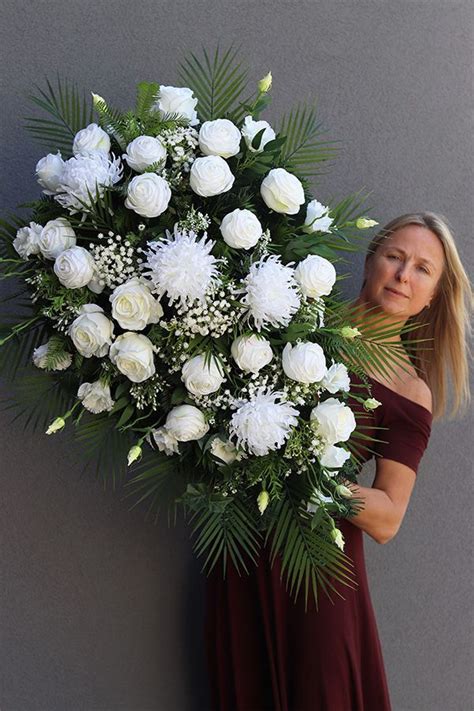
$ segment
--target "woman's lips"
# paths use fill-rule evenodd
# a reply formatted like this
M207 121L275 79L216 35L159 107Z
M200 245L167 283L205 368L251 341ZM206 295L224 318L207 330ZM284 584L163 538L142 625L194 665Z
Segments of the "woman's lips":
M406 295L405 295L390 288L386 287L386 290L392 294L399 297L406 298L407 298Z

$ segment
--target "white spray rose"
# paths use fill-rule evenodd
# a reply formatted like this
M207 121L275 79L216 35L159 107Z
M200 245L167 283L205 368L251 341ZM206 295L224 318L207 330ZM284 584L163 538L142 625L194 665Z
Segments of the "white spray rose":
M168 414L165 425L166 427L177 440L182 442L201 439L209 430L209 425L206 421L203 413L195 406L185 404L173 408Z
M255 246L261 237L263 232L261 224L257 217L249 210L237 208L231 212L226 214L222 220L220 227L221 232L225 242L231 247L237 249L249 249Z
M208 363L205 363L205 357L203 353L190 359L183 365L181 378L185 385L187 390L195 395L206 395L217 391L225 379L214 356Z
M252 152L260 152L264 150L265 145L276 138L275 132L267 121L262 120L256 121L250 116L246 116L241 131L249 150ZM265 129L260 141L259 148L252 148L252 142L256 135L263 130Z
M197 194L204 197L209 197L224 193L231 189L235 179L227 163L222 157L211 155L209 156L197 158L192 164L190 172L190 188Z
M151 165L160 161L166 161L167 153L166 149L159 138L144 135L136 138L127 145L126 153L121 156L135 172L142 173Z
M163 316L163 310L158 300L152 296L150 288L145 280L138 277L133 278L115 288L110 297L110 301L112 305L112 317L119 323L120 327L126 330L143 330L147 325L158 323L159 319Z
M193 95L192 89L186 88L181 88L170 86L160 86L157 103L153 106L163 114L170 113L177 113L184 116L190 120L190 125L193 126L199 123L195 109L198 101Z
M329 208L323 205L315 199L308 203L305 221L305 231L309 233L313 233L318 231L327 232L334 221L328 215Z
M86 382L81 385L78 390L77 395L82 402L83 407L94 414L98 414L105 411L110 411L113 407L115 403L111 396L110 387L99 380L92 383Z
M334 363L328 370L322 381L324 389L333 394L339 391L349 392L350 386L350 378L346 366L341 363Z
M239 461L243 458L244 454L243 452L239 452L233 443L229 440L223 440L216 436L212 441L210 449L213 455L227 464L229 464L235 461Z
M69 289L85 287L94 277L95 265L94 260L90 253L82 247L78 246L74 246L61 252L54 262L54 271L62 285Z
M292 215L298 213L305 200L304 191L303 187L299 179L294 175L282 168L276 168L271 170L262 182L260 190L263 200L269 208L279 213Z
M239 152L241 135L239 129L229 119L217 119L210 121L205 121L202 125L199 132L199 145L201 150L204 155L215 155L224 158L228 158L235 155Z
M323 349L317 343L305 342L301 342L293 346L291 343L287 343L282 354L282 364L285 374L290 378L298 382L305 383L315 383L321 381L326 372L326 362Z
M42 345L35 349L34 348L32 360L35 366L41 369L47 369L47 358L49 350L50 342ZM56 371L61 371L66 369L72 364L72 355L68 353L64 353L60 359L55 359L55 367L50 369Z
M231 354L240 369L246 373L257 373L273 359L273 353L270 342L266 338L261 338L255 334L243 335L236 338L233 342L231 348Z
M76 348L80 354L87 358L94 356L98 357L102 357L106 355L112 342L114 326L112 321L106 317L101 307L95 304L87 304L82 306L78 317L74 320L69 329L69 334Z
M165 426L152 430L151 435L159 450L170 456L176 453L179 453L179 445L178 441L168 428Z
M85 152L91 152L98 151L108 154L111 146L110 138L104 130L95 123L91 123L85 128L76 133L73 143L73 152L75 156Z
M317 423L318 427L317 432L324 438L328 444L334 444L343 441L347 441L356 426L356 421L352 410L342 402L335 398L330 398L318 404L311 412L310 420Z
M316 298L330 294L335 283L336 279L336 271L332 263L326 259L317 255L309 255L299 263L295 270L295 279L300 285L302 291L307 297Z
M40 250L44 257L51 260L55 260L62 252L76 245L76 235L69 221L65 218L61 217L47 222L42 230L38 240L38 245Z
M289 436L293 427L297 425L297 419L298 411L285 401L281 392L265 392L260 389L252 399L246 402L235 411L232 416L229 429L231 437L236 437L238 446L249 452L258 456L263 456L281 447Z
M28 226L21 228L17 231L16 236L12 243L14 248L22 259L26 259L31 255L40 253L39 237L40 237L43 227L35 222L30 222Z
M340 469L350 457L351 453L343 448L330 444L329 444L321 452L318 457L321 466L332 469Z
M56 193L62 181L62 178L65 166L65 162L62 158L59 150L56 154L50 153L38 161L35 170L37 177L38 183L44 188L43 192L48 195L52 195Z
M109 355L110 359L116 366L120 372L133 382L138 383L142 382L153 376L155 372L154 355L153 344L145 335L132 332L127 332L117 337L110 348Z
M171 198L171 190L166 180L155 173L146 173L135 177L130 181L127 191L127 197L125 201L125 206L143 217L153 218L158 216L165 212Z

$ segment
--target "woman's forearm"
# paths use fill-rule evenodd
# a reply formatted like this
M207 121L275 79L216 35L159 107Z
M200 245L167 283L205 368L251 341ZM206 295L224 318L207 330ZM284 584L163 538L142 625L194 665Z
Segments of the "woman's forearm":
M366 487L346 481L346 485L350 488L353 493L353 498L360 500L363 507L356 515L348 517L349 521L364 531L379 543L386 543L392 538L395 532L395 525L394 506L389 496L383 491L379 489Z

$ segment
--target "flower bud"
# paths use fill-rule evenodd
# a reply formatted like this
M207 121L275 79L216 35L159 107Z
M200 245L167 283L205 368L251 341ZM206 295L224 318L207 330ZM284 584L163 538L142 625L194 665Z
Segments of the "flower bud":
M349 488L344 485L341 484L336 486L335 490L336 494L337 494L346 498L351 498L352 496L352 492Z
M345 543L344 538L342 533L338 528L334 527L331 531L331 537L335 544L336 544L343 552Z
M267 507L269 502L269 495L267 491L263 490L262 490L257 499L258 507L261 514L263 514Z
M93 101L93 105L96 110L99 103L101 103L105 104L105 100L99 95L92 92L91 93Z
M356 337L361 335L361 331L357 328L353 328L348 326L344 326L344 327L340 329L340 335L344 338L349 339L353 339Z
M362 217L363 218L358 218L356 221L356 225L357 229L366 229L378 225L377 221Z
M365 400L363 404L365 409L369 410L373 410L377 408L383 404L375 398L369 398Z
M140 459L141 459L142 453L142 449L139 445L135 445L133 446L132 446L128 453L128 466L131 466L132 463Z
M62 430L65 426L66 422L65 421L62 417L57 417L50 425L46 431L46 435L50 435Z
M268 72L258 83L258 88L260 93L267 93L270 89L272 85L272 76L271 72Z

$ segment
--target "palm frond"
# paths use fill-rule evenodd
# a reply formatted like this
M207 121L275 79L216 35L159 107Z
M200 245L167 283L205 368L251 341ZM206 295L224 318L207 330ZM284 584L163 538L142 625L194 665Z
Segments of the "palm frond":
M75 134L93 121L92 103L87 101L85 93L81 93L75 84L66 79L61 79L58 74L56 87L53 87L50 81L46 79L47 88L43 89L35 84L37 93L29 97L33 103L45 111L51 118L43 118L31 117L26 119L26 129L43 145L55 152L59 149L65 157L70 157L72 153L72 145Z
M302 177L309 177L319 175L321 171L318 164L334 159L336 155L336 141L321 141L321 137L326 132L322 130L322 125L317 119L315 106L299 105L288 114L283 117L278 134L287 137L282 149L281 160L286 168Z

